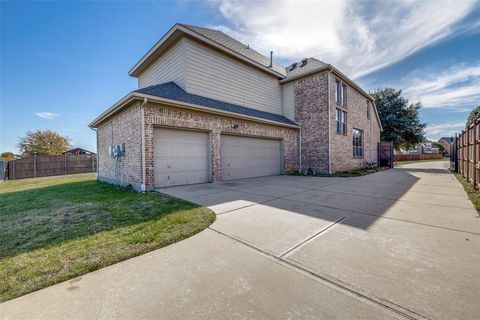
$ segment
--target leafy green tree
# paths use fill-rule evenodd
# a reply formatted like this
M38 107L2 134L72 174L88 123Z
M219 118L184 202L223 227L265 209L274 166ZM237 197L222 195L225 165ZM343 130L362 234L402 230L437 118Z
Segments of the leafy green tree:
M11 161L15 159L15 156L13 152L4 152L0 154L0 158L5 161Z
M395 149L412 147L417 144L425 141L424 131L426 124L420 122L419 115L419 110L421 107L421 103L409 103L408 99L403 96L401 90L397 90L393 88L383 88L375 91L369 94L375 99L375 101L383 128L381 135L382 141L392 141L394 145Z
M479 106L472 110L467 119L466 127L467 125L467 127L475 120L480 119L480 106Z
M64 137L57 133L51 130L39 130L31 132L32 131L27 132L25 136L19 139L19 142L18 146L23 156L42 155L60 155L65 152L71 149L70 144L70 140L68 137Z
M445 147L441 144L436 142L434 142L431 144L435 147L439 148L439 153L443 153L445 151Z

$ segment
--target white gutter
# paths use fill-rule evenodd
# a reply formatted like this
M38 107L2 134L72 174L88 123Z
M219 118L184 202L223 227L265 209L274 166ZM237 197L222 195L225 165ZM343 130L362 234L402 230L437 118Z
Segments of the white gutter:
M146 191L146 171L145 164L146 166L146 161L145 156L146 158L145 151L145 118L144 107L149 99L145 98L140 107L141 109L141 138L142 158L142 183L141 187L142 191Z
M303 170L302 165L302 126L300 126L299 131L299 171L301 174Z
M99 170L99 151L98 138L98 134L97 129L93 128L91 128L94 132L95 130L96 136L96 145L97 151L96 156L97 164L96 177L98 180Z
M115 112L123 107L127 104L135 99L135 97L133 93L129 93L118 101L113 105L102 113L90 123L87 125L91 128L93 128L102 120L103 120L111 115Z

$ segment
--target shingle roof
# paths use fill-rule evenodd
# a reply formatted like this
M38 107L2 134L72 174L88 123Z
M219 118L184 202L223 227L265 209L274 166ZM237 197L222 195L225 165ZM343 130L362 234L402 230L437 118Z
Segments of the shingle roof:
M437 141L444 140L448 142L450 142L453 137L443 137L441 138Z
M315 58L308 58L292 64L286 68L287 76L286 80L287 79L299 76L310 72L317 69L323 68L328 66L328 64Z
M191 30L225 47L242 55L247 58L256 62L268 68L270 64L270 58L265 56L254 50L250 48L246 45L220 31L186 24L181 24L182 26ZM281 65L274 62L271 69L285 76L286 72L285 68Z
M273 121L290 125L299 125L283 116L246 107L241 106L188 93L183 89L173 82L168 82L161 84L152 86L133 91L135 92L142 93L168 99L202 106L223 111L225 111L258 118L266 120Z

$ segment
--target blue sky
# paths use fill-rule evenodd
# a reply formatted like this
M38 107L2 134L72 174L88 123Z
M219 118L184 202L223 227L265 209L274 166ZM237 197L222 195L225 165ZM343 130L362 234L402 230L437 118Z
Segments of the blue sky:
M88 123L103 111L137 86L136 79L128 76L128 71L157 40L176 22L219 28L265 54L273 49L277 61L285 65L311 55L335 65L368 90L389 86L402 89L412 102L421 101L424 106L421 112L421 120L428 123L427 137L435 139L461 130L469 111L480 104L480 3L476 1L353 1L347 0L312 2L286 1L282 2L266 1L261 2L218 0L203 1L180 1L110 2L1 2L0 19L0 151L17 151L18 138L30 130L50 128L71 138L73 145L95 151L95 133L87 127Z

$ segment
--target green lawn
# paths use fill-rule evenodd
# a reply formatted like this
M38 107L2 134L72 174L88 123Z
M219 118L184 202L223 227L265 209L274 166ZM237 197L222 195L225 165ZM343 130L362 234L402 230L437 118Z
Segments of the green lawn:
M444 158L442 159L434 159L420 160L416 160L398 161L396 164L400 166L400 165L409 164L419 163L428 162L448 161L449 161L449 158Z
M478 214L480 215L480 195L479 191L475 190L472 183L468 182L462 175L455 173L455 175L458 180L462 185L468 196L471 201L476 209Z
M51 285L60 282L173 243L186 238L208 227L216 217L210 210L191 203L156 193L138 193L97 181L93 173L74 175L0 182L0 302L8 300Z

